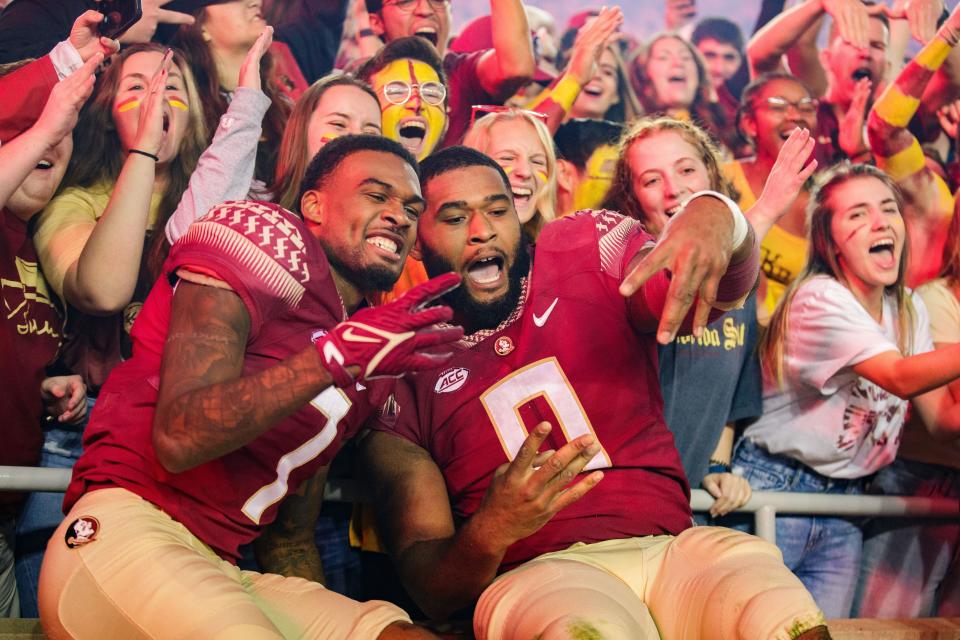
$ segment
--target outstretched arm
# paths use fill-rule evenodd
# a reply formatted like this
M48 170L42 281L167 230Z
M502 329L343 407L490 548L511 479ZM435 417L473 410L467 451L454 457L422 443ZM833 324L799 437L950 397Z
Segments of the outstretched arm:
M908 399L925 394L951 382L960 377L960 343L948 347L906 357L897 351L890 351L876 355L852 367L856 373L901 398Z
M560 510L578 500L602 479L602 472L593 472L571 485L583 468L600 449L591 436L581 436L555 452L537 453L551 429L547 423L541 423L532 430L512 463L502 465L496 472L480 507L458 530L455 526L443 476L426 451L412 443L384 432L374 432L363 442L362 457L373 481L379 524L386 544L411 595L429 616L443 618L472 604L492 581L509 546L537 531Z
M535 63L532 41L525 11L520 0L490 0L493 48L485 53L478 62L479 82L487 93L494 97L504 99L532 77L535 71Z
M667 344L674 338L681 326L691 325L694 334L699 336L708 322L719 314L712 311L732 308L740 304L756 285L759 271L759 244L753 230L735 204L705 193L689 200L681 212L674 215L664 229L653 249L632 257L619 291L627 299L633 325L640 331L653 331L656 327L658 343ZM665 269L670 273L669 287L654 277Z

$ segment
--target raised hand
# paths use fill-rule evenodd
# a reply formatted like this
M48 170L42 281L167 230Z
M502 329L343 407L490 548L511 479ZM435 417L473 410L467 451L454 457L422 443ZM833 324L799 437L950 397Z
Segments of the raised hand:
M568 443L556 451L537 453L552 429L548 422L540 422L529 434L512 462L499 466L474 518L485 521L484 531L499 538L494 545L503 548L536 532L557 513L580 499L602 479L603 472L595 471L573 484L579 473L600 450L592 435L583 435Z
M769 229L789 211L804 184L819 166L817 160L810 158L815 146L815 139L806 128L796 128L783 144L764 186L762 194L752 208L746 214L759 238L763 237Z
M881 4L870 7L870 12L874 13L880 10L890 19L904 19L908 21L909 26L912 37L922 43L926 43L936 35L938 19L944 8L943 0L897 0L891 8Z
M681 214L675 215L665 227L655 246L624 279L619 290L624 297L632 296L650 277L664 269L671 270L672 276L657 332L657 341L667 345L675 336L695 299L697 303L693 323L694 334L699 336L705 326L711 308L716 301L719 282L726 271L733 251L732 242L734 219L726 204L716 198L705 196L692 199Z
M604 50L615 35L617 29L623 22L622 9L615 7L602 7L597 17L579 30L575 40L567 72L582 86L590 82L595 74L599 60Z
M274 30L272 26L266 26L263 31L249 50L240 70L238 86L262 90L260 67L261 60L263 56L269 49L272 42L272 38Z
M104 58L102 53L96 52L77 70L54 86L43 110L33 129L40 132L50 148L55 147L65 136L70 135L77 122L80 109L92 93L95 81L95 70Z
M823 0L824 10L832 17L843 40L860 49L867 49L870 43L869 34L869 12L866 6L859 0Z
M700 484L715 500L709 511L710 515L714 517L722 516L746 504L752 495L752 490L747 480L732 473L713 473L705 476Z
M112 39L99 35L99 28L102 23L104 15L94 10L87 10L76 19L71 29L68 40L78 52L84 62L88 61L93 55L99 52L107 57L119 51L119 43Z
M41 384L41 397L50 417L61 423L72 424L77 424L87 415L86 387L79 375L70 375L68 376L55 376L44 379Z
M872 80L868 78L861 78L855 86L850 105L839 123L839 130L838 141L841 149L849 158L854 158L867 150L863 137L865 119L867 114L867 104L873 85Z
M144 43L151 41L159 24L188 25L195 23L194 17L188 14L161 8L173 0L142 0L142 18L137 22L119 38L120 42L125 44Z
M156 155L158 154L163 141L165 116L164 110L166 83L173 54L172 50L168 50L164 56L160 66L151 78L147 87L147 92L140 103L138 130L134 148Z
M941 127L946 135L956 144L957 139L958 129L960 129L960 99L944 105L937 112L937 116Z
M452 354L431 352L431 348L453 343L464 335L461 327L438 328L433 325L452 320L452 310L447 306L426 306L431 302L456 288L461 282L460 276L448 272L412 289L394 302L378 307L369 307L359 310L349 319L337 325L326 334L315 341L315 345L327 370L338 387L349 387L356 379L347 367L358 367L360 379L401 376L405 373L438 366L447 360Z

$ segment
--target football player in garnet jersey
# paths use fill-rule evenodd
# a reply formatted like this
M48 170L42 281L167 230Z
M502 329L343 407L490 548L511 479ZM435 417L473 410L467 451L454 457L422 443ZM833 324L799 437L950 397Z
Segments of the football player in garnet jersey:
M40 578L40 619L49 638L434 638L411 624L403 611L385 602L357 603L304 579L242 571L235 565L239 546L255 539L276 516L287 493L319 491L326 467L344 440L352 436L373 410L380 377L441 364L449 357L429 350L460 338L461 329L433 327L452 318L449 307L425 305L460 282L453 273L431 280L390 305L358 309L367 293L392 287L414 238L417 219L423 208L416 161L399 144L377 136L351 136L331 141L314 159L303 182L299 216L273 204L232 201L216 206L175 244L133 330L134 356L114 370L101 392L65 502L69 514L49 543ZM310 578L319 576L319 562L306 558L304 570Z
M383 537L411 594L428 614L443 617L476 603L474 629L477 639L579 638L692 640L702 638L756 639L829 638L822 615L801 583L784 565L776 547L758 538L718 527L691 527L688 486L671 436L664 423L657 373L657 342L668 343L678 330L699 332L717 308L731 308L750 292L758 273L757 242L736 206L714 192L693 193L654 242L637 221L606 211L586 211L546 224L533 250L523 240L507 177L494 161L473 150L454 147L433 155L423 162L422 184L428 207L420 220L416 250L431 274L453 271L463 277L463 286L446 299L467 331L449 362L398 382L391 408L374 421L375 430L364 441L364 457L374 482Z

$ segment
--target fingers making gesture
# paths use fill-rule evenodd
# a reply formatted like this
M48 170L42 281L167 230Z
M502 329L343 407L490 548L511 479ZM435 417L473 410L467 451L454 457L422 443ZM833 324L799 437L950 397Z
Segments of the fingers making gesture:
M579 500L603 478L603 471L594 471L577 481L577 477L594 456L601 451L593 435L583 435L571 441L556 451L538 452L552 430L549 423L541 422L531 431L512 461L499 467L475 517L485 518L492 533L500 538L499 542L505 547L536 532L561 510Z
M646 281L662 270L667 269L672 274L657 332L657 341L665 345L672 341L695 301L696 305L693 320L693 335L700 335L707 323L710 311L716 301L720 280L726 272L733 250L732 243L734 220L726 204L711 197L700 197L690 201L682 214L675 215L664 229L655 246L624 279L620 286L620 294L628 298L635 294Z

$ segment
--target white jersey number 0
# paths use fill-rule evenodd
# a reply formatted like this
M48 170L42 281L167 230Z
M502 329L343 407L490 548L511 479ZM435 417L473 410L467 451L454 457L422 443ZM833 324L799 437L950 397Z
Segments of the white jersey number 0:
M530 364L514 372L491 387L482 394L480 399L495 429L508 459L514 460L528 434L519 412L520 407L541 395L551 408L567 441L589 433L600 442L575 391L555 358L551 357ZM612 466L606 450L602 448L600 452L585 466L584 470L593 470Z

